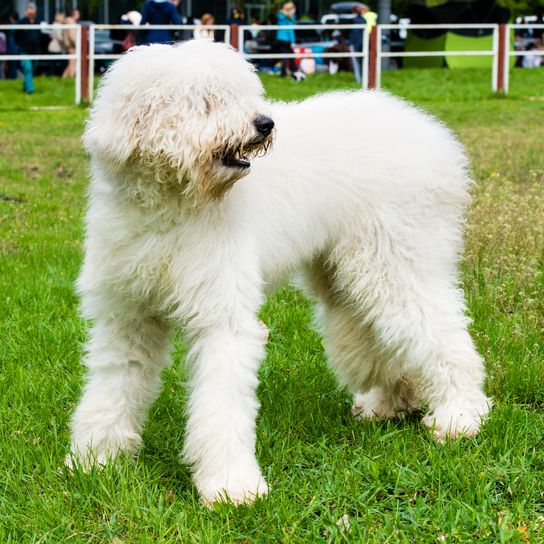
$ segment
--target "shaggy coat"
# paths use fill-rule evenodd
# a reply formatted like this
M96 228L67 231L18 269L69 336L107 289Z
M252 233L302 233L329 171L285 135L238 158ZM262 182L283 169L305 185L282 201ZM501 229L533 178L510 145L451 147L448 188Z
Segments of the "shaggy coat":
M336 92L289 104L266 102L260 80L244 58L226 46L197 40L176 46L157 45L135 48L114 64L103 79L83 137L93 169L86 225L85 258L78 284L83 316L92 322L87 345L87 384L72 421L72 456L86 466L138 449L147 412L160 390L160 372L169 362L169 334L173 325L182 327L189 347L187 361L191 373L184 457L192 466L196 486L205 504L227 497L238 503L268 492L255 457L255 434L257 370L265 354L266 337L257 316L266 294L295 273L299 283L316 301L316 317L323 334L327 358L338 379L354 396L354 414L361 418L391 418L419 408L425 410L423 420L438 440L477 432L490 403L482 390L483 365L471 339L458 274L464 215L470 184L464 150L449 130L430 116L399 100L381 92Z

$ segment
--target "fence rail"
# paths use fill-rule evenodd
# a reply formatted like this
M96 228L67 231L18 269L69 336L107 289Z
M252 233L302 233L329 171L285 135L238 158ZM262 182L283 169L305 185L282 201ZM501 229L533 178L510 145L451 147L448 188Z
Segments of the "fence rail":
M74 54L54 54L42 55L20 54L16 55L4 54L0 54L0 61L35 60L76 60L75 87L74 98L75 104L80 104L81 100L81 70L82 26L75 24L67 24L59 25L58 23L46 24L45 23L30 25L0 25L0 31L5 30L11 31L28 30L53 31L51 30L62 28L62 30L76 30L76 46Z
M246 34L250 33L254 36L261 31L274 31L286 28L279 25L111 25L104 24L75 25L43 24L31 25L0 25L0 31L38 30L48 32L61 28L65 30L76 29L76 46L74 54L0 54L0 61L31 60L35 61L76 60L75 89L75 103L79 104L83 98L92 101L94 93L94 76L96 60L117 60L122 54L95 53L96 43L96 31L121 29L129 31L169 30L174 32L179 31L192 31L199 29L223 32L223 40L242 52L248 60L271 59L326 59L349 58L354 62L362 61L362 88L379 88L381 83L382 59L393 58L439 57L456 56L492 56L492 91L507 94L509 89L509 57L530 56L544 56L544 50L522 51L510 50L510 38L513 31L523 29L544 29L544 24L386 24L374 26L371 32L366 31L367 25L343 24L292 25L288 28L297 31L362 30L361 50L354 50L347 52L326 52L322 51L283 53L250 53L246 51ZM442 30L477 29L492 31L492 50L444 51L389 51L384 48L384 34L392 30L423 30L426 29Z
M89 101L92 102L94 97L94 84L95 60L115 60L121 57L123 54L95 54L95 34L97 30L112 30L119 29L139 32L153 30L188 31L193 31L197 29L204 29L215 32L216 30L224 32L224 43L231 43L231 29L230 25L208 25L204 26L198 25L119 25L98 24L89 26L88 80L87 87L85 94Z
M512 51L508 48L506 51L506 62L507 68L505 72L505 87L504 91L506 95L509 90L509 72L508 68L509 64L509 57L530 56L540 56L544 58L544 51L539 50L527 51L522 51L512 50ZM544 24L539 24L535 23L533 24L530 23L526 24L513 24L509 25L509 32L517 30L536 29L540 30L544 30Z
M366 24L298 24L288 26L289 30L308 31L352 30L362 30L361 51L331 52L310 52L306 51L302 52L284 53L250 53L246 52L246 45L245 34L248 33L254 34L263 31L275 31L283 29L285 30L286 26L276 25L240 25L237 30L238 34L237 47L244 55L248 59L252 60L267 59L328 59L348 58L355 62L359 59L362 59L361 74L362 86L364 89L368 88L368 77L369 39L368 32L365 32ZM302 42L301 48L309 49Z
M497 92L500 86L498 79L500 58L499 45L499 24L442 24L432 25L416 24L412 25L400 24L377 25L377 50L376 54L377 58L376 67L376 87L381 87L381 58L387 58L398 57L402 58L415 57L435 57L458 56L492 56L492 66L491 87L493 92ZM394 30L400 30L402 29L441 29L446 30L455 29L460 30L477 29L492 30L493 41L492 50L462 51L446 51L394 52L390 52L382 51L382 36L383 31Z

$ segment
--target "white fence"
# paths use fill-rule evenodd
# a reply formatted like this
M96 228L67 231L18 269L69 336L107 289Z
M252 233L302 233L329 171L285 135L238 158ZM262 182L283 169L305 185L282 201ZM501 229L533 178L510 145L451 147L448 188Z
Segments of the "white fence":
M401 57L418 57L471 56L492 56L492 81L491 85L493 93L498 90L497 79L499 60L499 24L386 24L377 26L377 55L376 78L376 87L380 89L381 83L381 67L383 58ZM428 29L457 30L473 29L492 30L493 36L492 49L488 50L438 51L432 51L388 52L382 50L382 41L383 31L394 30L418 30Z
M95 64L96 60L114 60L120 58L123 54L95 54L95 41L96 31L120 29L125 31L144 32L151 30L168 30L172 32L181 31L188 31L193 32L197 29L201 30L204 29L208 31L220 31L224 32L223 42L231 43L231 30L229 25L147 25L114 25L98 24L96 25L90 25L89 30L88 78L88 93L89 101L92 102L94 95L94 82Z
M475 56L492 56L492 91L508 93L509 83L509 58L519 56L544 56L544 52L540 50L528 51L510 51L510 38L512 31L520 29L544 29L544 24L516 24L508 25L486 24L434 24L430 25L400 24L377 25L371 33L366 31L366 25L333 24L319 25L292 25L287 28L297 31L316 31L320 33L331 30L350 31L354 29L362 31L361 51L335 52L251 53L245 52L246 36L249 32L253 37L262 31L276 31L287 27L275 25L145 25L141 26L127 25L63 25L42 23L38 25L0 25L0 31L39 30L43 32L50 32L56 29L69 30L76 29L76 48L74 54L49 54L45 55L13 54L0 54L0 61L29 60L44 60L48 61L69 60L76 60L75 87L75 103L80 104L82 97L82 89L91 102L94 94L94 75L97 61L118 59L121 54L96 54L96 31L119 29L136 32L165 29L173 32L180 31L192 32L197 29L222 32L224 41L238 48L249 60L270 59L301 59L306 58L321 59L348 58L354 61L362 58L362 88L380 88L382 59L394 57ZM459 51L386 51L383 45L384 32L395 30L406 31L420 29L443 30L468 29L483 29L492 31L492 46L491 50Z
M544 51L540 50L522 51L511 51L508 47L506 50L506 61L509 66L509 57L526 56L540 56L544 58ZM515 24L509 25L509 31L533 29L544 30L544 24ZM505 80L504 91L506 95L509 90L509 71L510 70L506 69L505 74Z
M245 38L246 33L258 33L262 31L276 31L281 29L285 30L286 26L274 25L240 25L238 28L238 48L244 54L246 58L255 60L262 59L317 59L336 58L363 59L362 64L362 85L364 89L368 88L369 33L365 31L367 25L361 24L329 24L317 25L306 24L302 25L290 25L287 29L295 31L305 31L314 30L319 32L331 30L348 31L353 29L362 31L361 51L342 52L282 53L246 53L245 46L246 43ZM301 46L304 47L304 41Z
M37 30L49 32L55 29L70 30L76 30L76 46L74 54L50 54L44 55L14 54L0 54L0 61L7 61L30 60L34 61L43 60L49 60L53 61L64 60L76 60L75 87L75 104L81 103L81 61L82 35L81 26L76 24L45 24L26 25L0 25L0 31L6 30L10 32L21 30Z

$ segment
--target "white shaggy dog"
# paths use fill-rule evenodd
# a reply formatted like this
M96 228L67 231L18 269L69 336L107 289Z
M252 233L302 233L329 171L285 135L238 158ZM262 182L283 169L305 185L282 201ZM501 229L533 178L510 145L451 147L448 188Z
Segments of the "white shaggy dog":
M257 375L266 340L257 315L266 293L296 270L306 290L318 301L317 319L324 334L327 357L340 382L355 395L354 414L363 418L389 418L424 406L424 421L438 439L475 434L490 404L482 390L483 366L467 330L463 295L459 287L457 266L462 244L463 212L468 200L467 158L453 135L436 120L401 101L379 92L337 92L292 104L266 103L260 81L249 64L228 46L194 40L177 46L157 45L135 48L112 66L104 78L83 137L92 162L85 259L78 284L84 316L93 321L87 348L88 381L72 422L72 457L86 465L139 449L145 416L160 390L160 372L168 363L170 326L181 325L190 348L187 357L191 373L184 458L193 466L195 484L205 503L228 497L239 503L268 491L254 455Z

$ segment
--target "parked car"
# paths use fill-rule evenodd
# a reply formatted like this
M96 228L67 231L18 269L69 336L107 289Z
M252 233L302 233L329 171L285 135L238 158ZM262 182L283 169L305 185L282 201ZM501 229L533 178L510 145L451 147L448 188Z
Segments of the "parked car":
M332 4L330 8L330 13L323 15L320 20L321 24L352 24L351 21L355 16L353 12L353 8L362 2L338 2Z

